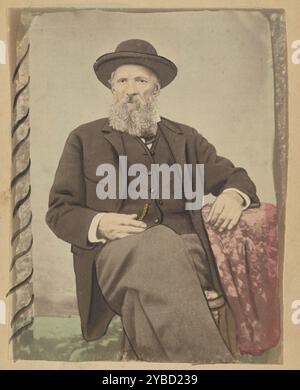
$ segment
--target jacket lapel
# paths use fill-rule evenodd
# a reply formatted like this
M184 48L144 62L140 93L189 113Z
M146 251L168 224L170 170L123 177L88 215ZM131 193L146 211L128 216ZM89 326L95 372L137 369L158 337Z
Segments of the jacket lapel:
M116 153L116 166L118 170L119 164L118 166L119 160L119 156L123 156L125 155L125 151L122 139L121 134L120 132L115 130L110 126L109 125L108 120L101 129L105 139L112 145ZM124 201L123 199L119 199L118 195L117 198L115 202L115 212L119 212L121 208ZM119 180L117 180L117 194L119 194ZM119 174L119 169L117 172L118 176Z
M121 134L120 132L115 130L109 125L108 121L107 121L102 128L102 131L104 135L104 137L114 148L118 156L124 155L125 153L124 146L122 141Z
M177 163L184 164L186 163L185 148L185 144L186 140L182 131L176 126L164 118L158 123L160 128L166 138L175 160ZM106 140L113 146L116 151L118 156L125 155L125 151L120 132L115 130L111 127L107 121L102 128L102 131Z
M183 132L176 126L169 121L162 117L160 123L159 121L159 126L165 137L169 145L171 151L176 162L182 165L186 163L186 157L185 153L186 139Z

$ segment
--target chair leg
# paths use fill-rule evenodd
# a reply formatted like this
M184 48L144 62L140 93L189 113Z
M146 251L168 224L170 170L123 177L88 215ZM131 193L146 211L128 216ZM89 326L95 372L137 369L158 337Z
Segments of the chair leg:
M215 290L206 290L205 295L208 302L208 305L221 334L227 346L234 356L236 356L238 352L237 346L235 326L233 315L230 309L223 296L218 294Z

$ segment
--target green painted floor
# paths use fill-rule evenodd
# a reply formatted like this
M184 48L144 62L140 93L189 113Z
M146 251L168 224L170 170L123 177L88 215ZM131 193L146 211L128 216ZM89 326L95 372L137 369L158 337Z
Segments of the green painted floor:
M82 338L79 317L70 317L66 318L56 317L35 317L32 329L23 333L17 340L14 346L14 353L15 359L32 360L65 361L100 361L102 360L117 361L121 359L121 353L123 338L122 328L120 318L116 316L111 322L106 334L99 341L87 342Z
M14 359L31 360L60 361L71 361L75 362L88 361L120 361L123 342L123 332L120 317L115 316L110 324L106 334L100 340L92 342L87 342L82 338L79 317L35 317L32 329L25 331L19 336L14 344ZM236 363L265 364L278 364L281 360L281 348L279 346L266 352L262 355L258 357L248 356L243 356L238 359Z

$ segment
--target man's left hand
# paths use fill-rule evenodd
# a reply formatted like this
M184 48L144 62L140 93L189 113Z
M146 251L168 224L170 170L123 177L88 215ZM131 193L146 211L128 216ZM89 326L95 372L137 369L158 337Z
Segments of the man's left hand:
M217 197L210 210L208 216L206 220L212 226L220 232L222 232L226 229L232 229L238 222L242 213L244 200L236 191L232 190L221 193L218 197Z

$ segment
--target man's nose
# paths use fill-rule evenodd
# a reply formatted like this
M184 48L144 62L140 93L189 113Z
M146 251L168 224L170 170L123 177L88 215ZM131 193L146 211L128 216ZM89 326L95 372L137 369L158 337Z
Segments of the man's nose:
M136 93L127 93L126 96L127 94L127 99L130 101L132 101L136 95L139 95Z
M126 93L129 96L127 97L132 97L138 94L138 93L135 83L130 82L127 84Z

